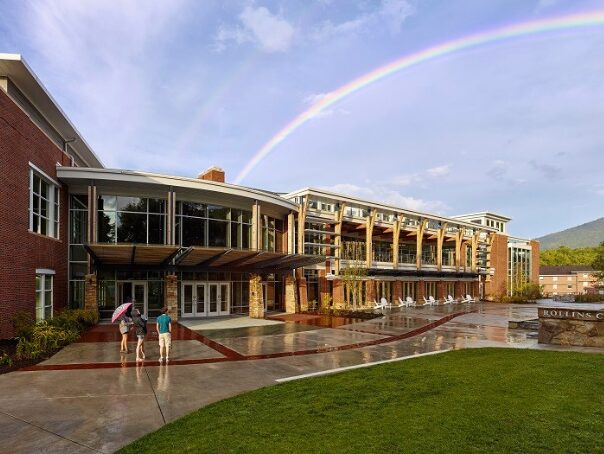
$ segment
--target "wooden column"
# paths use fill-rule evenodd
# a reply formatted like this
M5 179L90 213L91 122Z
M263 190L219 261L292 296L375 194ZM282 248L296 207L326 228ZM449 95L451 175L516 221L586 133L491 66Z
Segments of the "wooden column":
M299 205L298 217L297 242L297 254L304 254L304 237L305 223L308 210L309 202L308 196L306 196L304 202Z
M455 236L455 263L456 271L459 271L462 263L461 258L462 249L462 245L464 234L465 229L463 227L459 227L457 232Z
M397 269L399 262L399 244L400 238L401 226L404 222L405 219L403 215L399 215L393 224L393 241L392 245L393 251L393 269Z
M377 213L378 210L372 209L369 216L366 217L366 264L367 268L371 268L373 260L372 237L373 233L373 229Z
M442 223L440 228L437 234L437 267L438 271L442 271L442 253L444 238L447 228L448 224L446 223Z
M255 201L252 207L252 228L251 249L256 250L261 250L262 246L261 241L261 237L262 227L261 220L260 207L259 202Z
M171 186L167 194L166 213L166 245L176 245L176 195Z
M88 188L88 233L87 238L88 242L93 243L97 243L97 221L98 217L97 212L97 189L95 183L91 182Z
M426 220L421 220L417 227L416 242L416 266L418 271L421 270L422 264L422 252L423 236L425 231L427 227L428 221Z
M341 237L344 212L346 207L346 203L342 203L337 213L335 213L335 236L334 240L335 250L335 274L339 275L340 271L342 252L342 241Z
M287 227L288 225L287 234L287 254L295 254L295 245L296 241L295 232L295 216L293 212L294 211L290 211L287 218Z

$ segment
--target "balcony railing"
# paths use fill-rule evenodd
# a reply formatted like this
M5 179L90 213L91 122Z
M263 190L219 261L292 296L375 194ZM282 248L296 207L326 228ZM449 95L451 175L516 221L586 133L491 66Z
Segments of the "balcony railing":
M416 264L417 259L416 261L417 255L415 254L403 253L399 253L399 264Z

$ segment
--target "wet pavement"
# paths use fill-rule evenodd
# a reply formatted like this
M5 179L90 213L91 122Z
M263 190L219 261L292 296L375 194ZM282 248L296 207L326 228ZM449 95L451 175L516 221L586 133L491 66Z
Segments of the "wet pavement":
M3 449L10 448L10 452L111 452L179 417L210 403L291 377L453 349L486 347L543 348L604 353L602 349L540 346L529 331L508 329L508 321L536 318L537 305L502 305L487 303L479 304L385 310L384 316L369 320L359 320L349 323L314 321L297 315L280 324L192 331L179 324L174 330L172 360L168 366L158 363L157 333L151 331L147 343L147 362L137 366L133 354L121 356L116 326L98 325L78 342L68 346L48 360L27 370L0 375L0 436L3 440Z

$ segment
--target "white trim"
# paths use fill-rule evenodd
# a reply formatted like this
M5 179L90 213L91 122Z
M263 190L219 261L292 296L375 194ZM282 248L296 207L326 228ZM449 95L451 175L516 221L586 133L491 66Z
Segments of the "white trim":
M391 359L367 363L344 367L337 368L311 373L299 375L278 379L274 381L281 383L318 376L327 375L340 372L362 368L369 367L376 365L389 363L402 361L427 356L435 355L451 351L453 349L447 349L443 350L435 351L420 354L407 356Z
M49 182L59 187L61 186L59 182L53 178L51 177L38 167L30 161L28 163L30 167L38 173L45 179Z
M55 270L42 268L37 268L36 270L36 274L50 275L54 275L56 274Z
M168 187L203 190L218 194L225 194L252 200L256 200L261 203L265 202L285 208L297 211L298 206L289 200L270 192L227 183L216 182L187 177L166 175L146 172L118 169L100 169L69 167L59 167L57 171L57 177L69 183L69 179L95 180L97 184L101 182L110 183L120 182L129 183L149 184L154 186L161 185Z
M394 213L398 213L440 222L446 222L450 224L487 232L498 232L497 229L461 220L429 213L417 211L405 208L389 205L374 201L358 198L344 194L328 191L321 189L307 187L287 194L283 195L284 199L290 200L298 196L308 196L313 195L326 198L333 200L346 202L351 204L375 208L385 211L390 211ZM392 225L393 221L380 221ZM319 217L315 213L314 217Z

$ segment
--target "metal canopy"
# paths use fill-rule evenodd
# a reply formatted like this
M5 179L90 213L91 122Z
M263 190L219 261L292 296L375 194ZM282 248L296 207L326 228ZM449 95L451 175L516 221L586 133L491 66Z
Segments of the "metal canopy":
M179 246L160 245L118 244L109 244L93 243L84 246L94 260L96 265L103 265L107 264L118 265L161 265L179 250Z
M260 272L285 271L326 262L323 256L288 254L284 253L228 248L194 246L188 247L161 245L135 244L114 244L92 243L84 246L93 259L96 266L129 266L150 267L167 270L208 269L219 271L237 271Z

